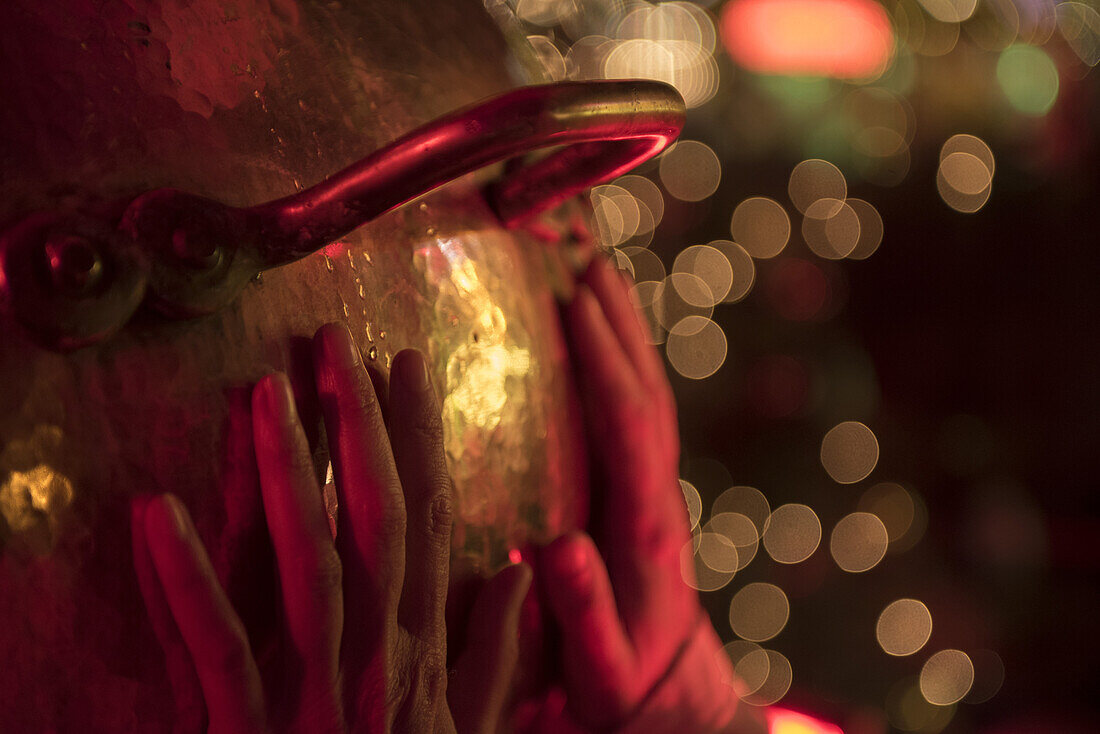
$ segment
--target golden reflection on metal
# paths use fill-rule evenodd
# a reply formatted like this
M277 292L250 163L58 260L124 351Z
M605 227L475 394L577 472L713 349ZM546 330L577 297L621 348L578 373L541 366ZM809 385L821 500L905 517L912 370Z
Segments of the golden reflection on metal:
M447 360L443 407L444 421L456 428L450 435L459 436L467 423L489 431L500 424L503 410L508 400L508 378L523 378L530 371L532 362L529 350L506 343L507 321L503 311L479 277L477 266L466 254L462 244L456 239L437 240L437 246L449 267L447 274L449 289L440 284L441 296L450 290L455 306L472 326L470 340L454 350Z
M53 527L57 513L71 504L73 497L72 482L66 477L43 463L27 471L12 471L7 474L0 489L0 511L10 531L17 534L47 530L46 551L52 545Z

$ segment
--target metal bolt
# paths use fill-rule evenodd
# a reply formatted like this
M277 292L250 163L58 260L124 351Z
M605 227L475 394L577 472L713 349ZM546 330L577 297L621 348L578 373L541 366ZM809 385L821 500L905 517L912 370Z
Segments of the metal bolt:
M222 256L221 250L210 238L194 233L190 233L183 229L176 229L172 235L172 249L176 256L184 263L198 270L210 270L214 268L220 263Z
M76 235L60 235L49 239L44 246L47 265L51 282L56 289L72 296L86 295L96 287L103 278L104 265L97 247L86 238Z

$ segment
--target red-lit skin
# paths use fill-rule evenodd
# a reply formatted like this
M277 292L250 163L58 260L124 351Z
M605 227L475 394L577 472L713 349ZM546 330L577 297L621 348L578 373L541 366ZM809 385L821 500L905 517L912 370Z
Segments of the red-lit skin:
M186 648L201 686L211 732L220 734L285 731L318 732L494 732L515 671L520 606L532 579L528 565L510 565L487 583L476 600L465 648L448 682L444 609L448 584L451 517L451 483L444 459L440 411L419 353L409 349L395 356L385 414L346 327L329 324L318 332L313 347L316 382L332 453L339 504L337 537L333 539L304 433L286 376L275 374L261 380L252 393L253 430L266 519L277 562L282 596L283 645L278 674L263 677L249 647L247 631L226 597L185 509L167 494L134 506L136 565L146 603L168 658Z
M580 725L594 727L615 724L632 712L663 673L701 614L697 595L681 579L679 552L690 536L677 479L679 448L674 399L658 354L646 341L642 326L629 299L627 282L603 258L595 257L565 311L565 322L583 406L598 492L593 498L594 518L589 534L578 532L561 537L543 551L538 564L539 583L562 634L562 658L567 708Z

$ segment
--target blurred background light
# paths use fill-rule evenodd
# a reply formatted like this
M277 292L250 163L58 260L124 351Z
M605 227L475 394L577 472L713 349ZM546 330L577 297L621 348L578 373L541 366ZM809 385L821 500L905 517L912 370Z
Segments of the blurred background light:
M1035 116L1045 115L1053 106L1059 93L1059 76L1057 67L1049 55L1041 48L1025 44L1013 44L1002 52L997 62L996 77L1002 91L1013 108L1022 113Z
M739 65L754 71L775 74L828 76L848 79L871 78L881 74L888 63L893 49L893 34L889 20L881 6L870 0L733 0L724 5L721 12L721 37L726 50Z
M811 508L803 504L785 504L773 511L769 518L763 537L765 549L774 560L780 563L790 564L802 562L811 556L817 548L821 539L821 525L817 515Z
M916 653L927 643L932 631L932 618L927 606L923 602L913 599L899 599L889 604L879 615L875 630L876 638L880 646L887 654L895 656L907 656Z

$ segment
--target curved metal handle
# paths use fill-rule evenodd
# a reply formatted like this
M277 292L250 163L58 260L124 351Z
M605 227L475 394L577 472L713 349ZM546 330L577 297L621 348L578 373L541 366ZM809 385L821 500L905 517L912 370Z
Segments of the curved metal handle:
M243 237L264 267L272 267L303 258L378 216L467 173L496 162L546 147L564 145L571 146L533 165L513 170L488 191L490 203L507 227L571 197L594 184L623 173L662 151L681 132L685 111L683 101L672 87L653 81L596 81L562 83L517 89L433 121L405 135L314 186L287 197L245 209L205 212L204 220L217 219L223 227L236 218L233 235ZM135 199L126 216L131 223L178 212L197 214L182 201L189 198L200 208L222 206L178 191L158 190ZM164 234L145 230L138 224L133 233L138 242ZM207 222L198 227L205 242L212 234ZM185 220L172 233L186 232L189 224Z
M509 169L503 178L486 188L487 199L505 226L512 226L658 154L680 134L685 116L684 102L673 88L660 82L628 80L559 83L518 89L448 115L412 131L316 185L290 196L244 209L173 189L158 189L141 194L129 204L118 226L142 256L129 259L148 264L148 298L160 311L179 318L210 313L230 302L256 273L303 258L385 212L483 166L543 148L568 146L532 164ZM65 343L87 343L90 335L79 333ZM119 328L133 313L120 314Z

